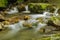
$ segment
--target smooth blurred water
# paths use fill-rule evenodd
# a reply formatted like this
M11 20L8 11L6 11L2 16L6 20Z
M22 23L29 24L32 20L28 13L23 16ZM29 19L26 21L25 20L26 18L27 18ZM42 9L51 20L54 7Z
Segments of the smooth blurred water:
M36 32L41 31L39 30L47 25L47 24L38 23L38 25L35 31Z
M46 26L46 24L44 23L38 23L37 22L39 21L35 19L37 18L41 18L39 17L46 18L48 18L49 15L50 18L49 14L48 17L47 14L46 16L47 12L42 13L44 14L39 14L29 15L31 18L28 20L27 21L23 20L19 20L19 22L15 24L8 25L8 27L10 30L1 38L4 39L6 38L7 39L15 36L15 34L16 36L19 31L24 29L23 23L27 22L28 24L32 23L31 24L35 23L37 23L37 25L37 28L36 26L32 26L34 30L34 32L38 32L41 28ZM45 20L46 20L47 19L45 19ZM8 36L9 36L9 37L8 38Z
M1 39L8 39L15 36L20 30L19 24L17 22L16 24L8 25L9 30L10 29Z
M26 11L28 11L28 5L25 6Z
M58 12L59 8L56 8L55 12L54 10L54 16L58 16Z

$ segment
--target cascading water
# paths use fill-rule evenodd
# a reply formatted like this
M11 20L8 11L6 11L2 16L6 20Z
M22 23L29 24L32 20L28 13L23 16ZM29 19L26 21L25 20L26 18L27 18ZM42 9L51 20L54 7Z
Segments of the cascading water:
M46 24L38 23L38 25L35 31L36 32L38 32L41 28L46 26Z
M25 6L26 11L28 11L28 5Z
M22 12L24 13L30 13L30 11L28 9L28 5L25 6L25 11Z
M32 25L32 26L34 30L34 33L37 33L41 28L46 26L46 24L40 23L36 23L39 21L35 19L31 19L27 21L29 22L28 23L34 24L35 22L37 25L38 26Z
M45 23L46 21L47 23L47 19L45 18L50 18L50 13L45 11L43 14L42 14L30 15L33 20L34 18L37 22L36 18L42 17ZM43 23L39 22L41 23L36 23L38 24L36 28L35 27L35 32L38 32L41 28L46 26L48 24ZM32 21L32 20L31 19L31 21Z
M23 22L24 24L25 20L20 20L18 24L19 24L21 30L22 29L25 28L23 26Z
M45 11L43 14L45 16L43 18L44 22L47 22L47 19L45 18L49 18L48 19L52 16L50 16L50 12Z
M42 17L43 18L48 18L48 16L46 14L50 12L43 12L45 13L41 14L30 15L31 17L31 19L29 23L32 23L30 22L34 23L39 22L39 21L35 19ZM41 28L46 26L46 24L44 23L37 23L37 27L33 26L36 33L37 32L41 29ZM45 21L47 19L43 20Z
M59 15L57 13L59 9L60 8L56 8L56 10L54 12L54 16L55 16Z
M9 38L15 36L19 31L20 30L24 28L23 25L23 24L25 21L24 20L20 20L19 23L14 24L7 26L10 28L8 29L12 29L6 33L8 34L5 34L3 38L1 39ZM28 15L32 18L27 21L29 23L33 23L31 24L38 22L38 20L36 20L36 18L43 17L43 18L48 18L48 16L51 17L48 15L49 16L45 15L48 14L50 13L49 12L45 12L42 14L40 14ZM35 32L38 32L41 28L46 26L46 24L44 23L37 23L37 27L33 26L32 27L34 28ZM43 20L45 21L47 19ZM27 10L27 9L26 8L26 10ZM9 37L8 38L8 36L9 36Z
M8 33L4 35L1 39L7 39L11 38L17 34L19 32L20 28L18 23L10 25L8 25L8 28L11 30L7 32Z
M40 17L44 17L44 15L42 14L33 14L35 15L30 15L32 19L35 19Z

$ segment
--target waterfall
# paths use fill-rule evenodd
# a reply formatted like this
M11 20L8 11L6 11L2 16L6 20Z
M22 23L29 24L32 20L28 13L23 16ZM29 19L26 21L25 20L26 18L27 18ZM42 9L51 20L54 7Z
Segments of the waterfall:
M25 6L25 11L21 12L24 13L30 13L30 11L28 9L28 5Z
M43 21L46 23L48 20L47 19L49 19L51 16L50 16L50 12L47 12L46 11L43 13L44 17L43 17ZM46 18L48 18L46 19Z
M38 32L41 28L46 26L46 24L44 23L38 23L37 22L39 21L35 19L37 18L41 18L39 17L45 18L47 16L44 14L33 14L35 15L30 15L31 19L29 20L28 21L28 22L33 24L34 23L37 23L37 25L37 28L36 26L32 26L35 32ZM43 12L46 13L47 15L47 12Z
M28 5L25 6L26 11L28 11Z
M12 8L15 10L12 10L12 9L6 13L10 14L14 14L19 12L18 11L17 7Z
M20 28L20 29L24 29L23 24L25 21L26 20L20 20L18 24L19 24Z
M26 21L22 20L19 20L19 22L14 24L8 25L8 29L9 29L11 30L6 33L8 34L6 34L1 38L4 39L8 39L14 37L16 35L17 35L18 32L24 28L23 25L23 23Z
M54 12L54 16L55 16L59 15L57 13L59 9L60 8L56 8L56 10Z
M20 28L18 23L16 24L8 25L8 28L11 30L6 33L8 34L6 34L0 39L8 39L13 37L19 32Z
M42 14L33 14L35 15L30 15L32 19L35 19L40 17L44 17L44 15Z
M37 32L42 28L46 26L46 24L38 23L38 25L35 31L36 32Z

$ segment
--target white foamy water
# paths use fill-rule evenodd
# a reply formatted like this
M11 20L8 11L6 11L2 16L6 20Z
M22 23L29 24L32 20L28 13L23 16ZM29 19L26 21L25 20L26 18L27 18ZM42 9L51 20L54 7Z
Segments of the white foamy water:
M47 23L47 19L45 18L50 18L51 17L49 12L45 12L42 14L38 14L30 15L32 19L31 22L35 22L33 23L39 22L35 19L41 17L42 17L45 23L46 21ZM38 24L36 28L35 28L35 32L38 32L41 28L46 26L48 24L40 23L36 23ZM36 26L32 26L34 27ZM36 20L33 20L34 19Z
M6 38L9 38L15 36L20 30L24 29L23 24L25 22L33 24L34 23L38 22L39 21L35 19L41 17L45 18L49 16L46 16L47 12L42 13L44 14L40 14L28 15L32 18L26 21L22 20L21 19L18 23L9 25L8 24L8 28L11 30L7 32L8 33L4 35L3 39ZM35 32L38 32L42 27L46 26L46 24L38 23L37 24L39 25L37 27L33 26L32 26L35 30ZM8 36L9 36L10 37L8 37Z
M33 14L35 15L31 15L30 14L31 18L35 19L40 17L44 17L46 15L40 14Z
M25 21L26 20L20 20L18 24L20 27L20 29L24 29L23 24Z
M44 17L43 17L43 21L46 23L48 20L47 19L49 19L51 16L50 16L50 12L47 12L46 11L43 13ZM46 18L48 18L46 19Z
M17 7L12 8L15 10L12 10L12 9L6 13L10 14L14 14L19 12L18 11Z
M25 11L21 12L24 13L30 13L29 8L28 10L28 5L25 6Z
M50 18L50 13L45 11L43 14L39 14L29 15L30 17L35 19L41 17L46 18Z
M38 23L38 25L35 31L36 32L38 32L41 28L46 26L46 24Z
M59 9L60 8L56 8L56 10L54 12L54 16L58 16L58 13L57 13Z
M25 6L26 11L28 11L28 5Z
M11 30L7 32L8 33L4 35L1 39L8 39L13 37L19 32L20 28L17 22L16 24L8 25L8 28Z

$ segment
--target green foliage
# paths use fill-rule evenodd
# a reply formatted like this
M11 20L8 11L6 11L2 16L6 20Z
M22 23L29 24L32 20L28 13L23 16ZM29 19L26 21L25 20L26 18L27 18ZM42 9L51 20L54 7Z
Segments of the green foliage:
M7 0L0 0L0 7L5 7L7 3Z
M55 16L51 17L51 19L49 20L55 21L59 21L60 19L60 17L53 17Z
M54 16L49 19L50 20L55 24L58 25L60 25L60 17L56 17Z
M46 7L50 5L51 4L43 3L29 3L31 4L27 4L29 5L29 9L30 11L35 13L39 13L43 12L46 8Z

